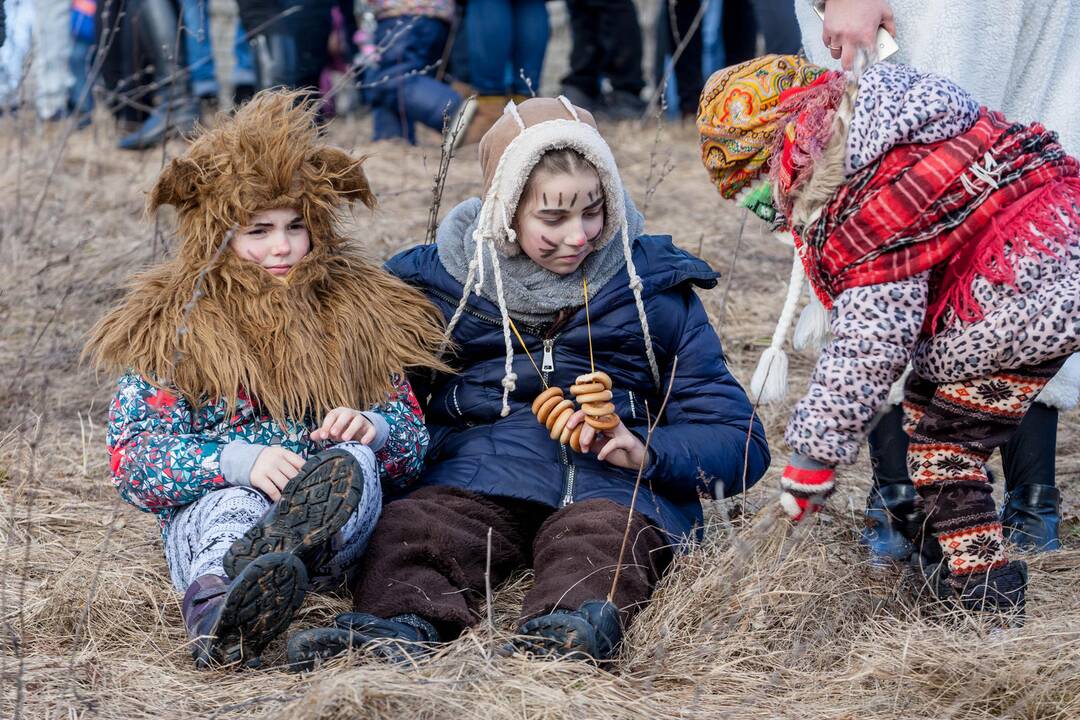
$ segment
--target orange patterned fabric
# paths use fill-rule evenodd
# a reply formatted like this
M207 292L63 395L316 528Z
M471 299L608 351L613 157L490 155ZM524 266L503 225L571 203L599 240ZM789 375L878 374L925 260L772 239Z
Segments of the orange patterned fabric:
M784 92L794 87L804 87L814 82L825 70L796 55L767 55L716 72L710 78L702 94L697 124L701 139L702 158L711 178L723 197L731 199L743 188L767 174L772 149L776 146L777 134L783 131L787 115L777 110Z

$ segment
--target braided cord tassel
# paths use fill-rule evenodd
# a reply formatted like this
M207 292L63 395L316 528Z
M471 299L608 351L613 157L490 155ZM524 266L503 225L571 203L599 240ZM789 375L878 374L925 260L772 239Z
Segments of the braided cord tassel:
M504 340L506 351L506 356L502 384L503 390L501 416L506 417L510 411L508 399L509 393L515 389L517 377L513 370L513 363L514 353L510 327L510 320L505 299L498 255L493 241L489 241L492 266L496 289L496 293L502 322Z
M655 384L659 388L661 384L660 375L653 345L647 316L642 297L642 282L633 262L627 221L624 217L622 225L622 236L624 253L629 277L629 284L634 296L640 324L643 331L646 354Z
M476 241L474 231L474 240L476 248L470 261L466 278L463 287L462 296L448 324L438 353L440 358L450 343L453 331L463 314L471 291L470 287L476 280L475 287L478 291L482 280L482 275L477 279L477 270L482 258L482 244Z

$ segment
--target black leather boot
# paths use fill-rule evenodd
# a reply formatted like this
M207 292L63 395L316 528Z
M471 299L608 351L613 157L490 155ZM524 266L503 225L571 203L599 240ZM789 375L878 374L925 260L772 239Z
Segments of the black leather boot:
M424 618L410 613L385 619L366 613L350 612L337 615L334 627L310 629L294 634L288 641L288 653L289 670L296 672L311 670L323 661L341 655L353 648L364 648L382 659L401 664L412 662L431 653L440 641L440 636L436 628Z
M893 408L881 418L868 437L873 475L873 485L868 495L863 528L859 541L869 549L871 565L880 566L908 560L914 549L912 541L917 528L913 528L916 501L916 492L908 476L907 458L908 438L902 427L903 410L898 406Z
M1021 560L1014 560L1002 566L985 573L976 573L961 577L952 577L948 580L956 590L960 604L967 609L975 612L999 614L1008 618L1012 627L1023 625L1025 617L1026 589L1028 581L1028 571L1026 563Z
M249 42L251 46L258 90L279 87L292 88L296 86L296 73L298 61L297 45L294 38L286 32L277 30L262 33L251 38Z
M190 133L199 117L199 106L197 101L190 97L180 97L161 101L142 124L135 131L118 141L118 148L125 150L142 150L158 146L169 138Z
M155 83L159 85L156 93L157 105L139 128L119 141L118 148L126 150L141 150L159 145L169 138L191 132L199 116L199 102L191 95L187 74L177 72L183 65L183 58L173 54L183 52L177 45L177 9L170 0L140 0L136 9L139 30L145 37L145 44L153 62Z
M540 656L563 657L601 662L609 661L614 655L622 638L622 628L618 610L611 602L597 600L584 602L577 611L559 610L528 620L519 627L514 644L518 649Z
M1035 551L1047 551L1060 549L1059 531L1060 519L1060 494L1056 486L1055 470L1058 410L1036 402L1031 407L1012 438L1001 450L1006 486L1006 492L1002 510L1002 522L1006 539L1025 549Z

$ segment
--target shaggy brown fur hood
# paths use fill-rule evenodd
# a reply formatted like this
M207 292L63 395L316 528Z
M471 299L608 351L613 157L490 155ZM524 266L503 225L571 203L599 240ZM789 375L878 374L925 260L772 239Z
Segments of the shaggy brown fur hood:
M199 136L185 155L170 162L149 195L150 212L165 204L176 206L180 246L176 257L135 277L127 297L92 329L86 351L98 367L117 372L132 371L175 389L196 406L222 398L232 404L243 389L277 419L319 417L336 406L363 408L384 401L392 390L391 375L419 366L446 369L436 355L442 336L441 315L421 294L361 256L341 233L339 212L355 200L374 208L375 202L359 160L338 149L318 143L313 108L294 93L260 93L233 118ZM260 211L293 206L304 218L313 248L283 280L236 256L228 247L228 237Z

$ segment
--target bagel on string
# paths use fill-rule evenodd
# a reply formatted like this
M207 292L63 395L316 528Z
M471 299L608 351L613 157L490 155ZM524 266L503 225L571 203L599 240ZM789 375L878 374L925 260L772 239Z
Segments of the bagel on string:
M565 398L563 389L556 387L549 387L533 401L531 409L538 421L548 429L550 438L558 441L562 444L569 444L575 452L581 452L580 436L583 425L571 429L566 426L575 412L573 400Z
M615 407L612 401L613 395L611 391L612 383L611 377L602 371L598 371L579 376L569 390L585 412L585 422L597 431L604 431L611 430L619 424L620 420L615 413Z

